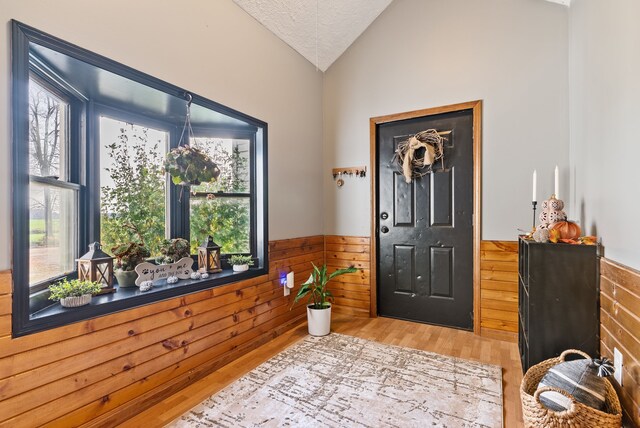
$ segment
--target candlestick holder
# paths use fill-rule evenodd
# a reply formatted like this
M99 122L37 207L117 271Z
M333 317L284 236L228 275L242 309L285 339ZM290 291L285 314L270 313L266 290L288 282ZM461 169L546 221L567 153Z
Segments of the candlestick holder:
M532 201L533 216L532 229L535 230L536 228L536 211L537 201Z

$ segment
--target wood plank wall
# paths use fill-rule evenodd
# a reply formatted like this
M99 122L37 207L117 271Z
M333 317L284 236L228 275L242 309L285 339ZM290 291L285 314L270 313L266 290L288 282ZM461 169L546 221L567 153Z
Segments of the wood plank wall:
M518 264L517 241L482 241L481 246L481 334L505 340L517 341L518 286L517 273ZM336 312L365 317L369 316L371 289L376 284L370 284L370 237L325 235L325 256L327 265L332 268L348 267L351 263L359 268L359 273L336 278L330 288L336 297L334 308Z
M325 260L330 272L353 265L358 268L358 272L337 277L332 280L329 287L335 298L334 311L355 316L369 317L371 292L370 275L370 237L326 235L325 240Z
M112 426L269 340L306 318L303 303L290 310L293 295L284 298L279 276L292 269L296 272L296 287L307 278L311 270L311 262L321 264L324 259L324 236L302 238L270 242L270 273L256 278L128 310L15 339L11 338L11 279L9 271L0 273L0 426L13 428L38 426L42 424L53 426L76 426L91 421L90 426Z
M506 340L516 341L518 328L518 246L516 241L481 241L481 311L480 315L481 325L481 334Z
M626 414L628 426L632 426L631 420L636 426L640 426L640 272L616 263L603 257L600 264L601 269L600 286L600 322L600 353L613 361L613 348L617 348L623 355L623 371L622 388L611 377Z

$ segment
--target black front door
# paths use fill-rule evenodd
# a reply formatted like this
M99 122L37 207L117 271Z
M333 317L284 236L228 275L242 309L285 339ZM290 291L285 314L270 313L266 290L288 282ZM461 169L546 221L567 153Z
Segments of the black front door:
M472 330L473 328L473 110L465 110L391 122L377 125L377 198L378 310L380 315ZM392 159L397 145L412 135L428 129L436 129L444 138L444 166L437 160L433 172L407 183Z

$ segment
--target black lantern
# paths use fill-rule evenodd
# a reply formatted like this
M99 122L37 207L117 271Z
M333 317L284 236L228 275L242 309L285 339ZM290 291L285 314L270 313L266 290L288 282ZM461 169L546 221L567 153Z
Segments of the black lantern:
M198 266L201 271L209 273L216 273L222 271L221 265L220 252L221 247L214 242L212 236L208 236L204 243L198 248Z
M95 242L89 245L89 251L77 260L78 266L78 280L85 281L97 282L101 284L103 288L101 294L115 291L113 284L113 260L114 258L102 251L100 242Z

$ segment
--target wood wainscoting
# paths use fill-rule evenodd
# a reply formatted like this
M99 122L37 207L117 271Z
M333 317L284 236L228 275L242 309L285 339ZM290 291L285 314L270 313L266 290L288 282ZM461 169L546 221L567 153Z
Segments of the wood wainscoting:
M481 327L481 334L504 340L517 341L518 323L518 244L514 241L481 241L481 307L480 311Z
M634 426L640 426L640 272L616 263L603 257L600 264L601 271L600 284L600 339L600 353L613 361L613 348L617 348L623 355L623 369L622 388L618 385L616 381L610 378L617 391L627 419L633 421ZM628 422L629 427L633 425Z
M305 319L304 302L290 310L293 294L285 298L279 278L282 273L294 269L297 288L311 273L311 262L321 264L324 259L324 236L302 238L270 242L270 274L163 301L15 339L11 337L11 279L9 271L0 273L0 427L30 427L45 424L53 426L76 426L88 423L93 426L114 426L282 333Z
M334 310L339 313L356 316L369 317L371 304L371 289L376 286L371 284L370 259L370 237L345 236L327 235L325 239L325 260L330 272L340 268L345 268L353 265L357 268L358 272L337 277L332 280L329 287L335 298Z

